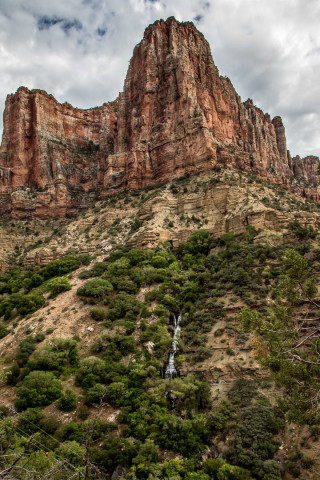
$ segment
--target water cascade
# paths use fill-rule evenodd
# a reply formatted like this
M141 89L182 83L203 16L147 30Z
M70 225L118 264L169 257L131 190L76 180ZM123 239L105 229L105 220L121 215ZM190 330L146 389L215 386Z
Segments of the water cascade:
M178 342L180 337L181 328L180 326L181 318L181 314L179 313L177 317L174 313L174 332L172 346L172 352L170 353L169 360L168 364L165 371L165 378L172 378L170 379L177 377L177 371L175 365L175 356L177 349Z

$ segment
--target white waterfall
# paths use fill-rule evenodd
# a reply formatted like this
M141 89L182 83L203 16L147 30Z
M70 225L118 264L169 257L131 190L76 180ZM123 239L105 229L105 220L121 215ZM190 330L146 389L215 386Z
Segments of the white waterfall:
M178 316L174 315L174 333L172 345L172 352L170 353L169 360L168 364L165 371L165 377L168 378L173 378L177 376L177 371L175 365L175 356L177 349L178 342L180 337L181 328L180 325L181 319L181 315L180 312Z

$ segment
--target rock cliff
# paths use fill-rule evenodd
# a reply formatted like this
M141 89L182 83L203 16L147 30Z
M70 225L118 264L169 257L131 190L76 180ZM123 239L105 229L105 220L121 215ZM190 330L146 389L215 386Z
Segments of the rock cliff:
M8 95L4 117L4 131L0 154L0 212L9 214L15 218L35 218L64 217L87 205L95 199L108 197L123 189L131 190L171 181L186 174L196 174L211 170L218 164L224 164L247 171L287 188L302 196L319 200L319 190L316 172L319 159L311 156L304 159L292 158L287 150L284 126L279 116L272 120L249 100L243 103L228 79L220 76L212 58L208 43L192 23L179 23L172 17L165 21L157 21L146 29L143 40L135 48L122 92L115 102L106 103L101 107L88 110L77 109L68 104L59 104L52 96L41 90L30 91L22 86L14 95Z

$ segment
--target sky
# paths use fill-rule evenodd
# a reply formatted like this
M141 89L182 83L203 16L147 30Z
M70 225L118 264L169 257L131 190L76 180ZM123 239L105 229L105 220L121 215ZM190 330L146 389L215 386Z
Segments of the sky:
M158 19L173 16L180 21L193 21L209 42L214 61L221 74L230 78L236 90L244 102L249 97L256 105L272 116L280 115L284 121L288 147L292 155L320 155L320 0L69 0L0 0L0 111L4 109L6 95L15 92L19 86L42 89L53 95L60 102L68 102L77 107L90 108L114 100L122 89L129 62L135 45L142 39L144 30L148 25Z

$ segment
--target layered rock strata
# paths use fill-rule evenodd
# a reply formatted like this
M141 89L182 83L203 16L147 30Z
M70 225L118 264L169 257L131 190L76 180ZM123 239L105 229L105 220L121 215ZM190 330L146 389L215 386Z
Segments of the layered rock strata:
M105 104L101 107L88 110L77 109L68 104L60 104L44 91L21 88L13 95L8 95L4 117L4 131L0 154L0 212L9 214L15 218L35 218L64 217L87 205L95 199L109 196L123 189L131 190L171 181L186 174L196 174L211 170L218 164L226 164L245 170L314 200L319 200L319 189L316 171L319 161L318 157L292 158L287 150L284 126L279 116L272 120L249 100L243 103L228 78L221 77L213 61L208 43L192 23L180 23L171 17L166 22L161 20L148 27L140 44L135 48L124 85L124 90L115 102Z

